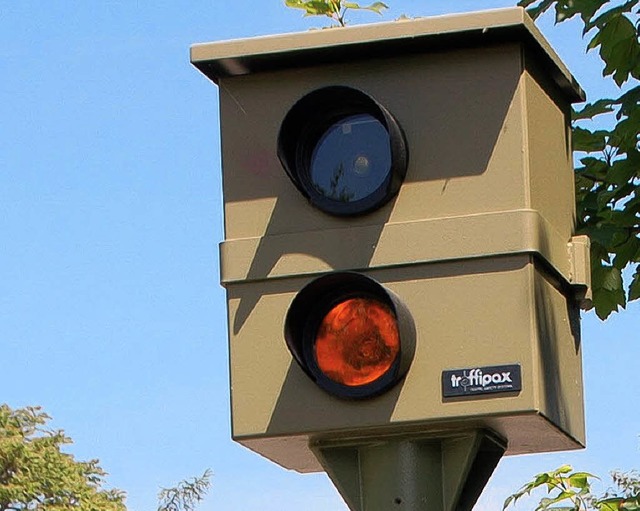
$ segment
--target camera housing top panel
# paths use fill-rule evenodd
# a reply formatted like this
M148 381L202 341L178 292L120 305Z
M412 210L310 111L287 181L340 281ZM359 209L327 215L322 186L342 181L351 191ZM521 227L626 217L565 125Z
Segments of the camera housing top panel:
M321 469L308 444L325 439L429 434L469 427L491 429L508 441L508 454L577 448L585 444L578 306L588 304L589 282L588 240L575 236L575 204L570 134L570 104L584 99L584 93L522 8L490 11L196 45L190 50L193 64L220 87L225 240L221 244L221 280L227 291L233 436L237 441L287 467L306 472ZM399 376L366 399L342 399L311 379L319 367L291 331L304 331L296 314L328 295L310 295L308 291L353 281L371 290L389 314L411 316L411 360L395 363ZM444 388L445 377L455 383L517 377L519 383L509 391L450 397L460 389ZM343 299L335 295L320 316Z

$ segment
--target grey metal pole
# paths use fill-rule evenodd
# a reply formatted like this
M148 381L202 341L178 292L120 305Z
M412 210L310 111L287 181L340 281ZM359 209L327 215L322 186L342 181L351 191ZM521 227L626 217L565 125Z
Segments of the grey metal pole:
M470 511L506 448L504 442L490 432L477 430L468 432L438 436L378 439L370 441L315 443L310 445L326 471L352 511Z
M410 510L415 511L444 511L442 476L442 456L440 442L424 442L400 441L362 448L360 452L363 499L363 510L372 511Z

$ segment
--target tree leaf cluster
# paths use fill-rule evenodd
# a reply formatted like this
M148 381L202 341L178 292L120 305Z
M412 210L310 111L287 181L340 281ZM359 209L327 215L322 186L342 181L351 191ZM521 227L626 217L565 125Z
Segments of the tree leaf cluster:
M285 6L305 10L305 16L326 16L343 28L346 24L345 16L348 10L353 10L370 11L381 15L383 10L389 7L382 2L376 1L369 5L361 5L357 3L338 0L285 0Z
M45 425L50 418L37 407L13 410L6 405L0 405L0 511L70 511L74 510L89 511L125 511L124 493L118 490L107 490L102 488L106 473L99 467L97 459L84 462L75 460L73 456L62 452L61 447L73 442L61 431L47 429Z
M75 460L73 456L63 452L62 448L73 441L60 430L53 430L45 426L51 418L38 407L28 407L14 410L3 403L0 407L0 511L126 511L124 492L116 489L103 489L106 474L100 467L97 459L84 462ZM211 472L207 469L202 476L182 481L173 487L160 489L157 511L194 511L209 489Z
M599 48L599 54L605 65L603 72L603 76L612 76L617 85L621 86L631 77L640 79L640 46L638 40L638 6L640 0L629 0L625 2L610 0L520 0L519 5L528 8L528 12L534 19L553 7L555 11L555 22L559 23L579 16L583 26L583 36L589 36L587 50Z
M594 495L592 491L592 481L599 478L587 472L574 472L572 466L566 465L552 471L539 474L506 499L503 506L503 511L523 497L531 495L536 490L546 491L546 496L541 498L534 511L640 511L640 480L636 472L623 473L617 472L612 473L613 487L601 495Z
M194 511L197 505L205 496L210 487L210 478L211 474L210 470L206 470L201 476L182 481L174 487L161 489L158 496L159 503L157 511Z

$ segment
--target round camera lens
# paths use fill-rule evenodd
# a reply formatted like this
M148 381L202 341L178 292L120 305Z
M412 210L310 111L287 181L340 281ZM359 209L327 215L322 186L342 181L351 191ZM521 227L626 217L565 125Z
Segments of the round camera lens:
M333 201L346 203L358 201L371 195L387 181L391 168L392 159L390 137L386 128L378 119L368 114L359 114L346 117L331 125L319 139L312 153L309 169L309 180L318 194Z
M294 184L313 206L326 213L338 216L352 216L366 214L380 208L390 201L398 192L407 172L408 152L405 136L398 122L386 108L364 92L344 86L331 86L312 91L294 104L283 120L278 137L278 156L287 174Z

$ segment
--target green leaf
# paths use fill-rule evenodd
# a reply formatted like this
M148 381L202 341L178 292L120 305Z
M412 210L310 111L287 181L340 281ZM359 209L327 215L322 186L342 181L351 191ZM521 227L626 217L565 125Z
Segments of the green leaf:
M536 2L536 0L521 0L516 4L520 7L526 8L530 6L532 4Z
M612 146L617 148L619 154L637 151L638 143L638 138L640 131L640 111L637 107L636 110L630 113L626 118L619 121L613 130L609 144Z
M607 0L583 0L579 1L567 0L556 2L556 24L567 20L578 14L579 14L584 21L589 20L596 12Z
M565 474L570 473L573 469L574 468L570 465L567 464L563 465L558 468L553 472L554 476L557 476L561 474Z
M615 102L616 104L620 105L620 110L616 117L619 119L624 115L629 116L633 114L634 112L638 112L638 108L640 107L640 85L632 88L620 96Z
M625 230L615 225L611 225L604 223L596 223L598 224L588 226L585 233L590 237L591 241L597 243L606 248L607 252L611 252L613 248L617 245L616 240L621 234L623 238L627 235Z
M381 14L383 9L388 9L388 7L385 3L378 1L377 1L368 6L364 7L363 8L363 9L368 10Z
M596 508L600 511L619 511L620 498L611 499L607 499L603 501L597 501Z
M572 116L572 120L574 121L587 119L591 119L596 116L614 111L613 100L609 99L601 99L593 103L589 103L579 111L574 110Z
M640 496L636 496L635 498L625 499L623 501L620 505L620 509L622 510L629 511L640 511Z
M595 132L579 127L575 127L572 134L573 148L574 151L592 152L605 150L606 142L605 136L607 132L603 130L593 131Z
M298 8L305 9L305 2L302 0L285 0L285 4L287 7L294 8Z
M583 151L589 153L596 151L603 151L607 144L607 140L606 138L609 132L605 130L600 130L592 131L576 126L573 130L573 134L572 138L573 142L573 151Z
M575 472L569 476L568 480L570 485L575 488L579 488L581 490L590 490L590 484L589 479L596 477L591 474L586 472Z
M549 473L542 473L538 475L537 475L533 482L533 487L535 487L548 483L551 477Z
M627 499L622 497L611 497L600 500L598 500L596 506L598 510L607 511L613 511L632 510L636 511L640 509L637 498L631 498Z
M616 160L607 172L605 177L605 181L610 184L616 185L617 189L628 183L637 176L639 168L638 168L636 163L632 159L624 158L626 159Z
M615 14L602 24L599 30L588 44L588 49L600 48L599 52L600 56L605 63L605 67L603 71L603 76L612 75L615 82L621 86L635 70L640 59L640 46L636 29L634 25L625 15Z
M533 4L538 0L522 0L518 2L518 6L527 8L527 11L531 18L535 20L542 14L548 10L555 2L555 0L541 0L537 6L529 7Z
M337 22L344 27L345 24L344 15L347 10L358 10L375 12L381 14L383 10L389 7L382 2L377 1L365 6L355 2L343 2L340 0L284 0L287 7L302 9L305 11L305 16L326 16Z
M601 27L615 16L625 13L631 12L634 6L638 4L639 0L630 0L623 4L602 12L596 19L590 19L604 3L608 3L608 0L604 1L595 0L599 3L596 9L592 11L588 19L584 19L585 25L583 35L595 27Z
M374 2L373 4L366 6L362 6L357 3L351 2L343 2L342 4L345 9L364 10L372 11L381 14L383 9L388 9L388 6L382 2Z
M622 271L631 261L637 260L640 255L640 240L635 236L630 236L628 240L624 243L615 251L614 266Z
M596 313L600 319L604 320L613 312L617 311L620 307L624 308L626 304L626 296L622 284L622 279L620 270L614 267L602 265L600 261L592 261L592 280L593 302Z
M607 267L604 272L602 282L602 288L611 291L617 291L622 288L622 277L621 273L619 269L614 267Z
M515 502L517 501L517 497L514 495L510 495L505 500L503 504L503 511L513 502Z
M285 0L285 5L288 7L302 9L306 11L305 16L319 15L332 16L330 15L336 12L336 6L333 2L326 0ZM339 1L337 8L339 11Z
M614 292L603 289L594 290L593 291L593 303L596 314L601 320L607 319L613 312L617 312L620 307L624 308L626 301L623 293L621 296L620 292Z
M584 165L575 171L588 178L592 179L591 183L593 186L593 181L604 181L609 167L608 163L605 160L591 156L587 156L580 159L580 163Z
M550 498L545 498L541 499L538 509L548 509L552 505L567 500L571 500L576 494L572 491L561 491L556 497ZM557 507L552 508L555 510L560 509Z

